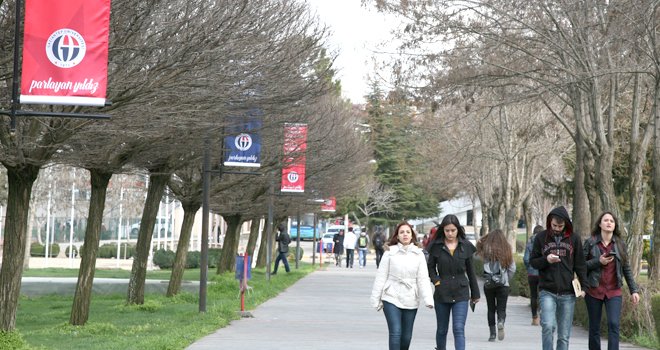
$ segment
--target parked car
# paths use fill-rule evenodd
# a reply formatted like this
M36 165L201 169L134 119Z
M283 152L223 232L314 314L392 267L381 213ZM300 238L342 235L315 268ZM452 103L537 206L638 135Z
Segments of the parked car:
M321 240L322 246L324 250L324 252L332 252L332 247L334 243L333 241L334 233L326 233L322 235Z

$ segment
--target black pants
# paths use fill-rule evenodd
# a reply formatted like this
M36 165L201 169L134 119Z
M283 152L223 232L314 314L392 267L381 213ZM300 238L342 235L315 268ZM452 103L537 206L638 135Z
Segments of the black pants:
M506 286L500 286L502 287L488 288L484 288L484 293L486 297L487 305L487 317L489 326L496 326L495 316L496 312L498 321L504 322L506 315L506 308L508 297L510 291L510 287Z
M377 268L378 268L382 257L384 253L384 249L380 248L381 249L376 248L375 250L376 256L376 262Z
M538 314L538 304L539 306L538 291L539 277L537 276L529 276L528 274L528 280L530 291L530 299L532 316L537 318Z
M351 268L353 267L354 257L354 249L346 249L346 268L351 267Z

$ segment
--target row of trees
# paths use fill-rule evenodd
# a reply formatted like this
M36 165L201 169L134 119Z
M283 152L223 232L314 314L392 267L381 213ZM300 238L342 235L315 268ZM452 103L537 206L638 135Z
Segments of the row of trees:
M183 268L181 262L187 251L194 214L201 206L201 156L206 146L213 150L212 161L217 171L222 158L221 144L225 128L241 116L257 108L262 112L262 172L271 176L253 177L229 174L214 178L212 186L212 211L224 215L229 225L218 270L228 269L237 246L236 229L242 221L263 216L266 211L268 189L282 164L282 127L284 122L306 122L309 127L307 155L307 188L313 189L316 195L342 195L342 191L352 191L350 174L344 172L344 163L357 164L353 169L357 173L368 170L369 149L353 131L354 111L338 96L339 84L333 80L332 57L324 48L327 30L309 12L305 4L281 0L231 1L148 1L139 3L117 0L112 3L110 33L108 97L113 104L100 110L113 116L109 121L57 118L19 118L15 132L10 131L7 117L0 126L0 160L7 173L7 209L2 266L0 272L0 330L14 329L26 244L33 185L42 168L51 164L63 164L84 169L89 173L91 191L82 259L70 320L71 324L82 325L88 320L95 263L108 185L114 174L141 173L148 177L148 186L127 295L127 303L143 303L148 253L159 203L167 186L182 204L185 214L170 290L175 294ZM15 0L0 1L0 78L0 108L9 109L12 75L12 53L14 30ZM285 213L304 202L304 198L277 198L277 213ZM85 107L33 107L39 110L79 112Z
M660 47L657 40L660 4L656 1L600 1L596 0L568 1L471 0L426 2L376 0L363 2L382 10L399 14L406 22L394 33L404 53L391 61L397 89L406 96L407 104L425 107L420 117L425 139L432 139L429 157L446 170L440 181L458 185L480 199L485 220L483 228L505 228L512 241L519 210L531 222L541 223L550 204L572 202L574 227L584 236L590 232L593 220L604 210L612 211L625 223L633 270L639 272L643 244L642 236L654 221L660 221L660 202L656 196L660 191L660 111ZM660 275L660 227L653 226L654 247L649 277L656 281Z

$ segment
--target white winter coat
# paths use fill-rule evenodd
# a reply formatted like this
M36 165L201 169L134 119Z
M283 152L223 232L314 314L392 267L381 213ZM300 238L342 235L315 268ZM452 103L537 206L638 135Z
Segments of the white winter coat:
M425 257L422 250L418 247L412 244L405 246L399 243L395 246L389 246L389 250L385 251L379 266L372 290L371 303L374 308L378 309L382 308L382 301L386 301L402 309L417 309L422 301L425 306L433 306L433 293Z

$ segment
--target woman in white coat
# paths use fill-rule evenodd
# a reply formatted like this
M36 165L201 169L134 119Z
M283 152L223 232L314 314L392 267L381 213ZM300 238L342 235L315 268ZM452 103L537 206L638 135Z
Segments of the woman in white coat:
M419 304L422 303L429 308L433 308L433 294L424 253L418 244L415 232L410 224L403 222L397 226L395 233L386 245L387 249L382 258L373 287L371 297L372 306L378 310L383 309L388 326L389 334L389 350L395 350L409 349L411 341L414 322Z

